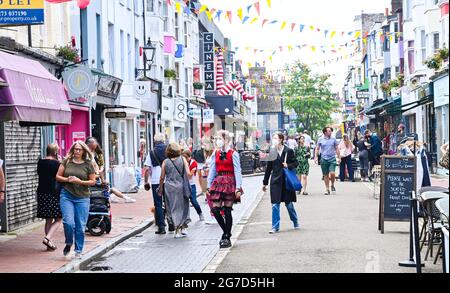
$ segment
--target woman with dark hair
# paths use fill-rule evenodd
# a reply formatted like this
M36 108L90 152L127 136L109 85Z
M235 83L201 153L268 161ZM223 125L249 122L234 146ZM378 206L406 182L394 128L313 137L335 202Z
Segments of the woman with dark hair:
M188 175L189 166L186 160L182 155L181 148L177 143L172 143L168 145L166 152L167 159L162 163L161 170L160 184L159 185L158 194L160 197L165 196L166 210L167 214L174 226L175 230L175 238L187 237L187 230L188 225L191 221L189 212L190 212L189 200L191 196L191 193Z
M45 236L42 243L47 247L47 250L55 251L57 247L51 241L53 235L57 230L61 224L61 217L62 219L60 204L60 191L57 185L56 176L60 164L58 160L59 147L55 144L48 144L46 151L46 157L43 159L39 159L37 166L38 181L37 196L37 217L40 218L45 219Z
M270 189L272 208L272 228L268 233L278 233L280 228L280 203L284 202L288 211L290 218L293 223L294 229L299 229L298 217L293 202L296 202L296 194L295 190L287 190L285 175L283 170L284 168L295 169L299 166L293 150L284 145L284 135L281 133L275 133L272 137L272 145L278 153L277 157L274 161L268 162L263 182L263 191L266 192L270 177Z
M300 194L303 195L309 195L306 191L307 185L307 181L310 167L309 163L310 155L311 157L310 148L306 146L305 136L303 135L302 134L298 140L298 147L295 151L295 156L298 162L298 167L296 168L296 172L298 177L302 184L302 190Z
M220 248L226 248L231 246L231 233L233 221L232 212L234 203L240 202L242 194L242 176L239 153L235 151L231 148L231 134L227 131L222 130L217 133L215 143L217 148L211 158L210 169L208 179L208 183L207 195L213 203L212 211L216 220L222 229L223 233L220 242ZM222 209L225 212L223 217L221 213Z

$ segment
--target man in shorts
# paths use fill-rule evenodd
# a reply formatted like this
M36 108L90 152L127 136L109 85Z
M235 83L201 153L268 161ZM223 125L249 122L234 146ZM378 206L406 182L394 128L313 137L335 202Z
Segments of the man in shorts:
M334 185L336 176L335 175L335 171L337 164L336 155L340 159L339 157L338 144L337 140L332 136L333 129L330 127L325 127L323 130L323 136L318 140L317 145L315 151L315 160L316 164L319 164L318 157L319 152L321 155L320 165L324 176L324 180L326 189L325 195L330 195L330 180L331 182L331 191L335 194L336 190Z

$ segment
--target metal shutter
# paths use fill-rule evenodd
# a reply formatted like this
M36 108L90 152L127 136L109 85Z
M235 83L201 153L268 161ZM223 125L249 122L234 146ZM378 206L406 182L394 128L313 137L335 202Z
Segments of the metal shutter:
M20 127L17 122L6 122L4 131L5 135L6 189L7 195L7 211L8 231L14 230L33 222L36 217L37 204L36 197L36 191L38 183L37 168L37 162L41 155L41 127Z

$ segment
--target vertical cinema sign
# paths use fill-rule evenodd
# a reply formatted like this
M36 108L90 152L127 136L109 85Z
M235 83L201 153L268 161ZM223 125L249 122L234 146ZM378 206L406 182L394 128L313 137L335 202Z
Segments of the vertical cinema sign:
M216 90L215 89L215 72L214 67L215 69L214 62L214 34L212 33L205 33L203 34L204 40L204 64L205 68L204 72L205 86L205 90L212 91Z

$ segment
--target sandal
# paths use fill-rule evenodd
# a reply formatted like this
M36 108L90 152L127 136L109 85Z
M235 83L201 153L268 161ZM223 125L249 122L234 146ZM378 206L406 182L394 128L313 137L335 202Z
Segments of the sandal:
M42 243L47 246L47 248L53 251L57 249L56 245L55 245L46 237L44 237L44 239Z

